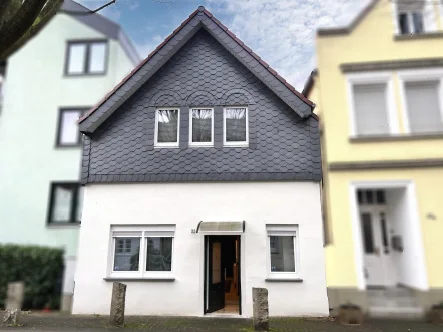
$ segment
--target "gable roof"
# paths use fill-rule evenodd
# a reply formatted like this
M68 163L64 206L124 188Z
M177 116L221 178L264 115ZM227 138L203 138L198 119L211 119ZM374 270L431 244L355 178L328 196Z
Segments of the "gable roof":
M317 35L320 36L326 36L343 35L351 33L359 24L369 13L375 6L380 0L371 0L368 4L354 19L348 26L342 27L326 28L322 28L317 30Z
M68 15L91 28L100 32L109 38L113 39L118 41L125 52L134 65L140 61L140 58L136 50L120 25L112 21L97 13L93 13L91 14L89 9L72 0L64 0L60 12Z
M146 82L198 31L203 27L238 60L244 65L302 118L310 117L315 104L298 91L230 31L207 10L201 5L152 52L94 107L85 114L79 121L80 131L86 134L92 133L121 105Z

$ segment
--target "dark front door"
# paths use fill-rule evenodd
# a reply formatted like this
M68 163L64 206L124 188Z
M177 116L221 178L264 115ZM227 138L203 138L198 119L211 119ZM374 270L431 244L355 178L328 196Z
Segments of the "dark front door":
M225 289L224 270L222 264L222 242L220 237L214 236L206 236L206 250L207 256L206 261L207 270L206 268L207 278L207 305L206 312L209 313L225 308Z

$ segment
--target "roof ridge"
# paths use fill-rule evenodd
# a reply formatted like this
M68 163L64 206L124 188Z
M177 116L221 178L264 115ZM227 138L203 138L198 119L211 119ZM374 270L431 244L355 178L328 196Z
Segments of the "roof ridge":
M296 89L281 76L259 56L223 24L209 11L204 6L200 6L195 10L170 34L143 60L110 91L92 108L81 117L77 123L81 123L100 107L105 101L131 77L139 70L156 54L166 45L166 43L178 33L197 13L202 12L206 14L210 19L222 29L242 47L246 51L252 56L267 70L283 84L293 93L304 102L311 107L315 107L315 103L314 103Z

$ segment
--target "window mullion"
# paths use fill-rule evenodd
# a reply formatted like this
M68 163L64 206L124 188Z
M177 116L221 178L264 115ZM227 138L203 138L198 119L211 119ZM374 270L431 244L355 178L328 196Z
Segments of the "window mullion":
M84 68L84 72L85 74L89 73L88 66L89 68L90 55L91 43L86 43L85 46L85 51Z

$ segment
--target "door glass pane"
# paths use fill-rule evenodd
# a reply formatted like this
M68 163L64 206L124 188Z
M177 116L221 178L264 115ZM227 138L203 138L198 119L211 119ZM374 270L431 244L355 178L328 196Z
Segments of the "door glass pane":
M119 238L121 237L115 239L115 247L114 266L113 271L138 271L139 267L139 256L140 242L140 238Z
M357 193L358 202L359 204L363 204L364 203L363 198L363 192L360 190L358 190Z
M84 67L86 52L86 45L84 44L70 44L69 47L68 61L67 72L70 74L80 74L84 72Z
M146 271L171 271L172 253L172 237L147 237L147 250L146 267Z
M377 203L380 204L384 204L386 202L385 198L385 194L384 190L377 190L376 193Z
M361 215L362 229L363 235L364 249L366 254L374 253L373 233L372 222L371 214L369 213L362 213Z
M105 72L106 49L106 43L102 42L103 43L96 43L90 44L90 53L89 58L88 71L91 73L101 73Z
M383 242L385 253L387 253L388 249L388 235L386 226L386 222L385 213L380 213L380 218L381 230Z
M71 145L79 143L79 132L77 124L77 120L80 118L81 112L77 110L63 110L61 114L60 133L59 140L59 144L64 145Z
M366 201L368 204L372 204L374 200L373 193L373 191L371 190L366 190Z
M294 236L270 236L271 254L271 272L295 272L295 265L294 242Z
M215 242L214 244L213 242L212 259L212 282L213 284L220 283L222 279L221 280L222 275L221 262L221 243L217 242Z
M157 135L157 143L173 143L177 142L178 136L177 138L178 126L178 118L179 110L157 110L157 119L158 123L157 130L158 130Z
M52 209L52 220L50 221L57 222L71 222L71 211L73 203L74 196L75 190L75 186L69 185L56 185L54 189L53 196L54 194Z
M228 108L225 110L226 132L226 142L246 142L246 125L247 127L246 118L246 108Z
M212 142L212 118L213 114L212 109L191 109L192 123L192 142L199 142L203 143Z

